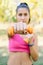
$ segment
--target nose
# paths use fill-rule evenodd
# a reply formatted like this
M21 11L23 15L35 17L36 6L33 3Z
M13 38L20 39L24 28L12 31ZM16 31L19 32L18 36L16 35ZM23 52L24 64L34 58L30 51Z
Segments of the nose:
M21 18L23 20L25 20L24 14Z

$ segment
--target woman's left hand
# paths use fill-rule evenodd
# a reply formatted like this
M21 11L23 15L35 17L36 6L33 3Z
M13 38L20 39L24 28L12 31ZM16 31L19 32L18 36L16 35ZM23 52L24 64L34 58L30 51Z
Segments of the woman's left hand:
M34 38L33 34L25 34L27 35L22 35L23 38L26 43L27 41L27 44L32 44L34 42Z
M34 44L34 37L33 35L30 39L29 37L28 44Z

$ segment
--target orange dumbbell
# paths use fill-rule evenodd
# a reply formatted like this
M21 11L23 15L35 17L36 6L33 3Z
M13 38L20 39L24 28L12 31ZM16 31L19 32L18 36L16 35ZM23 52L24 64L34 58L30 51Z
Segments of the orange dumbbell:
M33 34L33 28L29 26L26 28L26 30L30 35L29 34L29 38L30 39L26 38L23 40L27 43L29 43L31 38Z
M14 27L10 27L10 29L9 27L7 32L9 37L12 37L14 34Z
M29 26L28 25L27 29L26 29L29 34L32 34L33 32L33 28Z

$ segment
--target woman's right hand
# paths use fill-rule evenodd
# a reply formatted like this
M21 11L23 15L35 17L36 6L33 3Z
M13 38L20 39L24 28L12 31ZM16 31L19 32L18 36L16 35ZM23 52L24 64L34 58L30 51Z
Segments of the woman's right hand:
M16 32L20 34L24 34L24 31L26 27L26 24L22 22L18 22L16 25Z

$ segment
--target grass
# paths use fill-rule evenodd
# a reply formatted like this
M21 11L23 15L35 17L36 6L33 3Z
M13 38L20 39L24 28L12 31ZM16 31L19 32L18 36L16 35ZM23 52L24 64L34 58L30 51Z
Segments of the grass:
M7 48L5 47L0 47L0 65L7 65L8 55Z
M6 34L6 31L4 30L0 30L0 35L2 35Z

